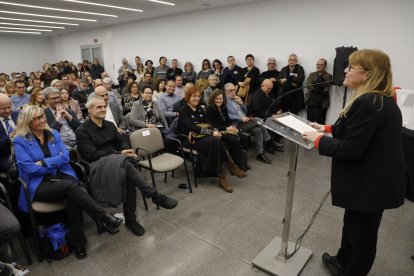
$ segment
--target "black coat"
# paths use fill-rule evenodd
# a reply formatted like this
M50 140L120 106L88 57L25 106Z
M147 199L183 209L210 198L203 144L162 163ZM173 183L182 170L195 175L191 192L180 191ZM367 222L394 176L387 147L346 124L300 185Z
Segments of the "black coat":
M209 120L214 128L216 128L221 131L226 131L227 127L233 124L230 121L228 113L226 108L224 107L221 112L215 107L211 105L210 104L207 108L206 112L208 120Z
M332 129L333 138L324 136L320 139L319 148L320 154L332 157L331 189L333 205L364 213L371 213L380 211L385 209L396 208L404 203L405 189L407 181L407 172L404 160L401 137L402 125L402 117L399 108L391 98L383 97L377 94L370 93L359 97L353 104L344 118L339 119Z

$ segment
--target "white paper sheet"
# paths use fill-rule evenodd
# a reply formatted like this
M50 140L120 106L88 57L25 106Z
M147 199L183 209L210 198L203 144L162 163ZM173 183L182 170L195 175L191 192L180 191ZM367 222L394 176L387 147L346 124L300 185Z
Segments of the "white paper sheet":
M302 121L298 119L291 115L287 115L287 116L277 118L276 121L277 121L286 126L300 133L301 134L308 131L311 132L316 132L316 129L315 129L309 125Z

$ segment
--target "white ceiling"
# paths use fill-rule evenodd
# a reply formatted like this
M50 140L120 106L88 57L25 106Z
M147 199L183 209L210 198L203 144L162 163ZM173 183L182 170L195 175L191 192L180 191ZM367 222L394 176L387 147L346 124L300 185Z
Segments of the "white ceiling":
M175 6L161 4L145 0L80 0L80 1L111 5L143 10L143 12L139 12L85 4L70 2L63 0L0 0L0 31L0 35L7 34L38 36L50 36L57 35L89 29L129 22L194 11L202 10L251 2L258 2L264 0L163 0L175 4ZM41 35L29 34L5 33L1 31L27 31L32 32L29 30L9 29L13 28L48 29L45 27L41 27L14 25L10 24L26 24L40 26L48 26L65 27L65 29L49 28L53 32L41 32ZM118 17L110 17L73 12L59 11L18 6L5 4L4 2L29 5L88 12L116 15ZM11 12L28 13L44 15L66 17L89 19L97 20L96 22L92 22L64 19L17 14L6 13ZM69 26L58 24L9 20L3 18L25 19L29 20L48 21L79 24L79 26Z

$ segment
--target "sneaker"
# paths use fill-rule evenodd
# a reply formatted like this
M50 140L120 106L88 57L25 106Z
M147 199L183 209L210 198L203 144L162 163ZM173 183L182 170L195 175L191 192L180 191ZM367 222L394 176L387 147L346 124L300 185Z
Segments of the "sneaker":
M178 201L167 196L163 194L158 194L152 197L152 199L153 203L162 207L166 209L172 209L176 207L178 203Z
M129 221L125 223L125 226L129 229L137 236L141 236L145 233L145 229L139 223L135 221Z

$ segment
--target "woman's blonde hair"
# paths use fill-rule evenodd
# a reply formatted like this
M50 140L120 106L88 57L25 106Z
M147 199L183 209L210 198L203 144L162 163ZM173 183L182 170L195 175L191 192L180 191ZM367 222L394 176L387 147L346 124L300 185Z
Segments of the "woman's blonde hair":
M16 127L11 136L13 138L19 136L23 137L27 139L32 139L32 133L30 128L30 124L35 118L36 117L42 115L40 114L44 114L44 110L40 107L31 105L26 105L20 112L18 118ZM49 135L49 142L53 142L53 139L52 130L46 123L46 131L50 131L51 135Z
M388 55L380 50L370 49L364 49L352 53L349 57L349 63L354 66L361 67L366 73L366 81L354 91L350 99L341 112L339 117L344 117L349 110L356 99L365 94L370 93L375 93L383 96L390 97L394 94L392 87L392 79L391 64Z

